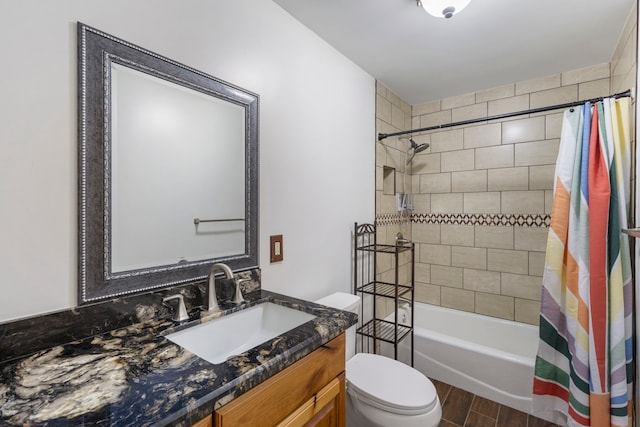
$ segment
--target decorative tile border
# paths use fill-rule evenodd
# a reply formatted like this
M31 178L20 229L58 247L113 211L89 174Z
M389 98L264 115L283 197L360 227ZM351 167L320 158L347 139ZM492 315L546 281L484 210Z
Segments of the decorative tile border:
M442 214L420 213L412 213L409 221L413 224L435 224L458 225L506 226L531 227L537 228L544 227L548 228L550 224L550 215L546 214ZM393 214L380 214L376 215L376 225L384 226L400 224L400 216L398 212Z

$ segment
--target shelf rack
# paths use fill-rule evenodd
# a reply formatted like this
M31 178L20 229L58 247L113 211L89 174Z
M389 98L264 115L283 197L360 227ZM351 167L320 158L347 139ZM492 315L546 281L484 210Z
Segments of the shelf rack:
M406 303L413 307L414 299L415 247L413 243L408 243L400 245L377 244L377 230L375 224L354 224L354 293L361 295L361 305L359 326L356 331L360 339L359 344L361 351L380 353L380 342L388 343L393 346L394 359L398 360L398 344L405 339L410 339L411 359L411 366L413 366L413 348L414 344L413 309L409 320L403 322L399 321L398 304ZM379 279L380 273L378 266L378 256L386 257L392 256L393 272L385 275L394 277L392 282L389 278L385 281ZM377 318L380 299L393 301L394 313L393 317L394 321L390 321L385 318ZM404 253L408 256L409 278L400 284L401 258L406 261ZM367 302L365 296L370 296Z

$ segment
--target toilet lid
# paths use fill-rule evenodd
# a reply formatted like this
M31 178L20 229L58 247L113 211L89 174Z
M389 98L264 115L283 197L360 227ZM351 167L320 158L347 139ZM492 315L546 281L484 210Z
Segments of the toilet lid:
M416 415L426 413L435 407L437 403L437 396L435 388L429 379L417 370L396 360L383 356L365 353L358 353L347 362L346 371L348 392L356 394L357 398L383 410L397 414L410 415Z

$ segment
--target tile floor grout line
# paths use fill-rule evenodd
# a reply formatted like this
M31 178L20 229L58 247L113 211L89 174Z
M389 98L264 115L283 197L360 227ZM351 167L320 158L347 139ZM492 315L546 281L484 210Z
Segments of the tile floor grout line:
M465 426L466 426L471 410L472 406L473 408L473 403L475 400L477 396L475 395L473 395L471 402L467 410L466 416L464 421L462 425Z

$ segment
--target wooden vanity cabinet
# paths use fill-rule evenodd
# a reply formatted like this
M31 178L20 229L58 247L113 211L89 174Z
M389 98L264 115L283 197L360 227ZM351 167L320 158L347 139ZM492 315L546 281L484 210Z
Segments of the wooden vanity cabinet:
M339 336L279 373L215 411L213 415L214 427L235 427L239 426L262 427L293 427L298 426L345 427L346 394L345 387L345 333Z
M211 415L206 416L206 417L191 425L191 427L211 427L213 426L212 415Z

